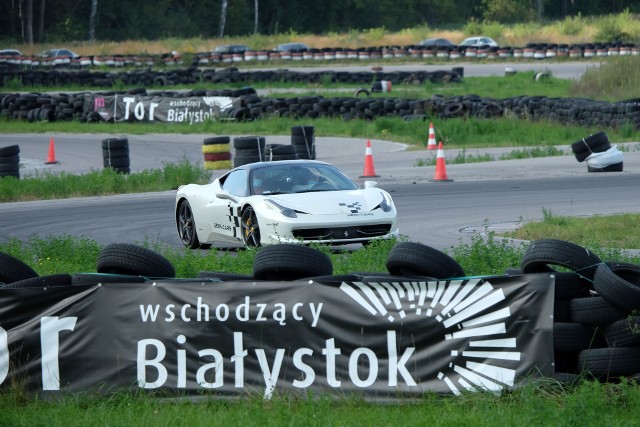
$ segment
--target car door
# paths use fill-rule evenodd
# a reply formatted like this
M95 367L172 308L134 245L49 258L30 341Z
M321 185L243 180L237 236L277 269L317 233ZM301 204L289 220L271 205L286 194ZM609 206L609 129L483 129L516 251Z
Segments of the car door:
M220 190L218 190L213 199L207 206L207 215L209 222L213 228L212 232L224 241L235 242L241 241L240 209L244 198L248 195L248 188L247 171L243 169L241 169L230 172L221 183Z

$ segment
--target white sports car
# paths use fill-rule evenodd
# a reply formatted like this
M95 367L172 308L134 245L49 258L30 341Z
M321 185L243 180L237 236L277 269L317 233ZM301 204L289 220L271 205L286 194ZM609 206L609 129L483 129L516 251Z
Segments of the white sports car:
M334 166L324 162L309 160L282 161L253 163L240 166L205 185L191 184L180 186L176 194L175 215L179 237L185 246L192 249L210 246L215 243L240 243L247 247L285 243L318 243L334 245L353 243L366 243L374 239L388 238L398 235L397 213L391 197L387 192L377 187L375 182L367 181L363 190L350 178Z

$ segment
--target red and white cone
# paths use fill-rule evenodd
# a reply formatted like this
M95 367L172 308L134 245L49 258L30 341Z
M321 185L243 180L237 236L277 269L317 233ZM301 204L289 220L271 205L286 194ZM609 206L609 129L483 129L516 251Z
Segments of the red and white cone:
M432 122L430 124L429 131L427 149L430 150L434 150L437 148L436 144L436 140L434 126Z
M55 152L55 148L54 139L52 136L50 139L49 148L46 164L56 164L60 163L56 160Z
M431 182L450 182L454 180L448 179L446 169L445 159L442 142L440 142L438 147L436 159L436 164L434 178L429 180Z
M371 177L380 177L376 174L373 159L371 143L368 139L365 152L365 162L363 174L360 178Z

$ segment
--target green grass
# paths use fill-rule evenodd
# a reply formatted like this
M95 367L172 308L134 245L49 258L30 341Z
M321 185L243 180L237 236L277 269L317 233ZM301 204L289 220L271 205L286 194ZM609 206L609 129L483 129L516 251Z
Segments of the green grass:
M197 403L187 401L167 402L141 395L118 394L108 398L72 397L53 402L16 399L9 395L0 396L0 425L20 427L55 426L73 427L112 426L201 426L205 425L290 426L452 426L494 426L498 425L523 427L554 426L562 427L606 425L610 426L637 425L637 414L640 409L640 388L635 383L601 384L587 381L575 387L564 387L550 380L547 384L525 387L517 391L497 396L487 393L471 394L459 397L446 397L429 394L418 400L388 405L366 402L357 398L332 399L322 396L306 399L279 397L266 401L259 397L247 396L239 401L228 401L204 398Z
M603 247L616 248L640 249L640 234L635 232L640 219L640 214L634 213L628 213L612 215L597 215L586 217L569 217L555 215L548 210L543 209L543 220L525 223L516 230L502 234L505 236L525 240L534 240L546 238L553 238L570 241L580 245L588 247L597 244Z
M207 171L184 160L177 163L165 163L162 169L153 169L131 174L120 174L109 168L94 171L81 175L76 175L63 172L59 173L41 173L31 176L18 179L11 177L0 178L0 202L8 202L53 199L156 191L161 191L177 189L179 185L187 183L207 183L211 176Z

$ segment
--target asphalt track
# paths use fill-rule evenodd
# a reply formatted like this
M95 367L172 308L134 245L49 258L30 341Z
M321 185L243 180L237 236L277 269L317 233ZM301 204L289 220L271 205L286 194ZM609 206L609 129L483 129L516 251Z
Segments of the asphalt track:
M640 211L640 154L635 143L625 143L624 172L590 173L584 163L578 163L566 145L566 155L556 157L461 164L446 163L457 155L457 150L445 150L445 172L450 182L433 182L435 167L417 166L421 160L433 159L437 152L430 150L407 150L403 144L382 140L371 140L376 177L363 177L366 140L316 136L317 158L336 165L361 184L366 180L374 180L392 194L398 210L401 233L411 239L443 250L469 241L475 234L512 228L520 222L541 219L544 209L558 215L582 216ZM173 216L175 190L156 193L0 204L0 240L15 238L26 240L32 236L68 235L83 236L102 243L125 243L160 242L180 248ZM102 168L101 139L112 135L23 134L15 135L0 135L0 146L20 144L21 160L26 167L21 171L22 177L45 172L80 174ZM163 163L186 159L194 163L202 163L201 141L209 135L129 135L129 140L132 171L161 167ZM57 164L47 165L48 149L51 137L54 141ZM290 136L267 136L267 143L289 143ZM509 149L477 150L496 155ZM212 171L212 178L220 175L226 171Z

